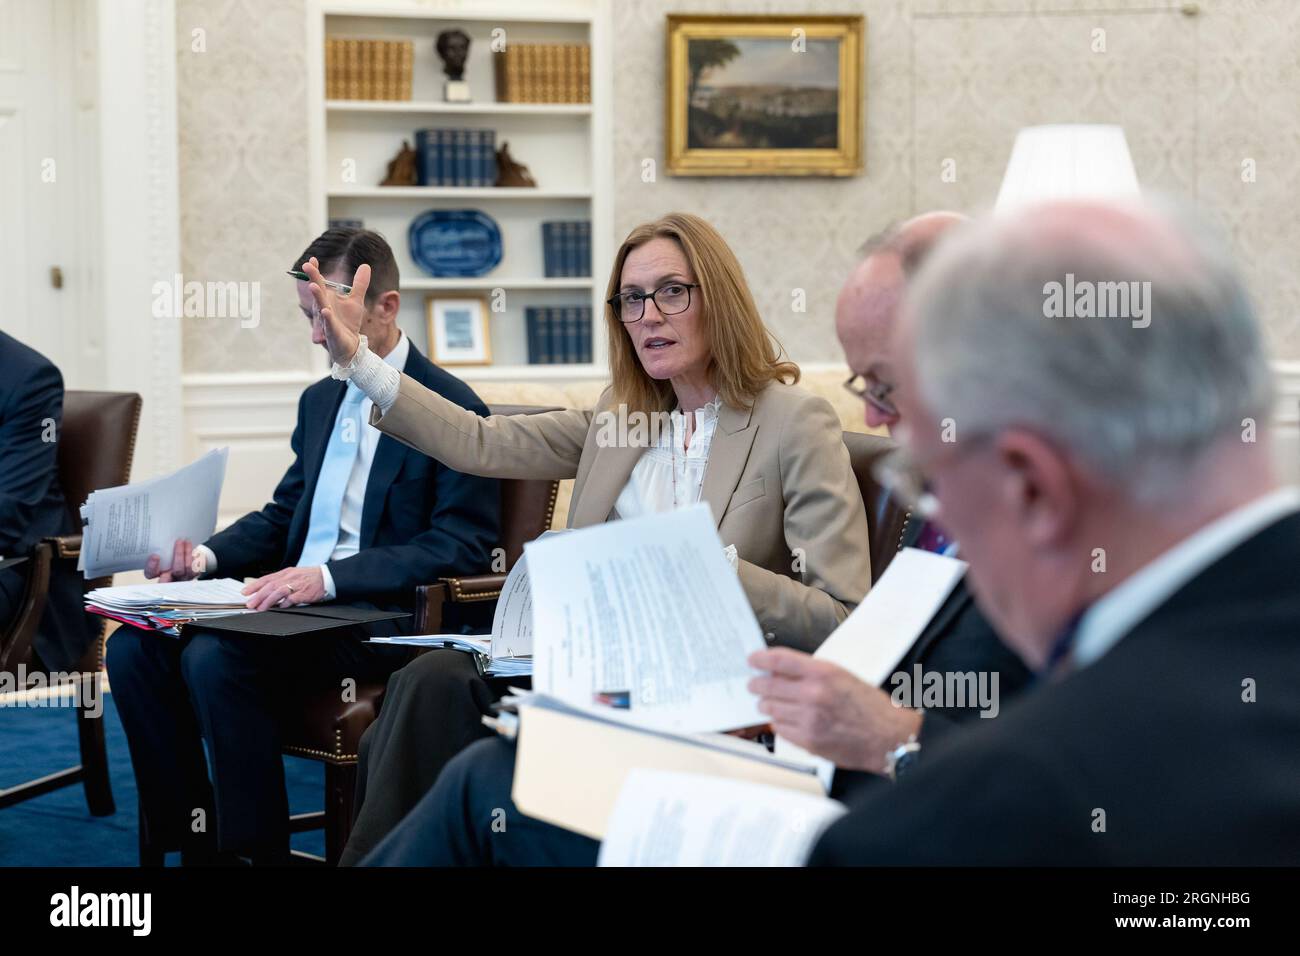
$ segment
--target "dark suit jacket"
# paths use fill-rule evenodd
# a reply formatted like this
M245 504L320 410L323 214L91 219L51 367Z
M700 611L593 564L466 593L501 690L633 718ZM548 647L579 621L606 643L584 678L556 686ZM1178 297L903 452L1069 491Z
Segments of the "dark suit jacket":
M878 788L824 833L813 853L812 864L1247 865L1300 863L1300 587L1300 515L1291 515L1271 525L1199 574L1091 665L1052 683L1038 683L994 721L979 721L946 739L894 788ZM1254 700L1244 700L1246 681L1253 682Z
M328 563L340 603L367 604L395 610L412 608L415 588L449 574L486 571L499 540L499 482L460 473L386 435L379 439L365 492L358 554ZM216 556L218 576L261 575L295 564L308 533L311 503L326 448L346 387L344 382L327 377L306 389L299 402L298 420L291 442L296 458L274 492L273 500L258 512L248 514L206 542ZM458 405L485 416L488 409L467 385L430 362L411 344L404 372Z
M60 432L64 386L59 370L42 355L0 331L0 476L0 554L7 558L27 555L43 537L72 533L80 526L65 503L57 475L57 443L45 439ZM80 576L71 562L56 561L52 571L47 607L35 640L36 652L49 670L71 670L98 631L99 619L89 620L83 609ZM0 630L10 625L9 615L16 611L26 579L27 566L19 565L0 571Z

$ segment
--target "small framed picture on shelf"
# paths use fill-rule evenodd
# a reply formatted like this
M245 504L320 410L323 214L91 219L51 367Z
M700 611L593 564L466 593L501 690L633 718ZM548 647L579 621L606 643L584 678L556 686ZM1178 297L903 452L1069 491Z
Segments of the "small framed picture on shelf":
M470 296L446 297L429 295L426 299L428 338L432 361L440 365L486 365L491 363L489 316L486 298Z

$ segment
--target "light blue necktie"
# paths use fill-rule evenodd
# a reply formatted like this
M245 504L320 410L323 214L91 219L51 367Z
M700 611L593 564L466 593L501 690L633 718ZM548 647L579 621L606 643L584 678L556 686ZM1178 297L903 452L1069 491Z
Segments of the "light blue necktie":
M312 567L324 564L331 556L337 544L339 534L342 502L358 451L361 429L360 406L365 394L349 381L321 466L311 506L309 528L298 566Z

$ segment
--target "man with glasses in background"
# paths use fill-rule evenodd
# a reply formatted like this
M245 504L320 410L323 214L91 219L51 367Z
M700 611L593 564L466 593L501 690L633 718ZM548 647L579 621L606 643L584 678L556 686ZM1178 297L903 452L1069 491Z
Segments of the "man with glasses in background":
M1256 311L1223 236L1183 210L1090 202L1054 202L984 222L947 241L914 282L896 340L898 405L908 419L911 485L931 490L941 518L961 541L973 592L1008 644L1041 678L1004 714L931 751L906 780L868 795L821 835L811 861L821 865L1294 866L1300 858L1300 660L1295 639L1300 627L1300 491L1278 485L1271 438L1274 380ZM1148 296L1144 313L1063 319L1048 306L1049 289L1067 277L1081 290L1130 283Z

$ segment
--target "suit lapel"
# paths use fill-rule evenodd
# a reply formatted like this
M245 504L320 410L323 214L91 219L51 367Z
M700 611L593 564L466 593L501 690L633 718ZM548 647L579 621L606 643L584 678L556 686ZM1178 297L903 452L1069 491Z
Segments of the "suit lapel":
M598 449L569 520L569 527L578 528L604 523L612 511L618 497L645 449L641 447L612 446Z
M343 381L332 382L332 388L328 393L328 417L312 415L318 421L323 421L325 427L316 430L304 449L304 498L309 501L312 497L330 438L333 433L339 410L348 384Z
M371 547L388 489L399 471L407 449L395 439L387 435L382 435L379 440L368 476L363 506L359 545L362 549Z
M720 409L718 421L711 444L700 499L710 506L716 525L720 525L732 495L735 490L748 459L751 448L758 429L756 423L751 425L752 409L738 409L723 403Z

